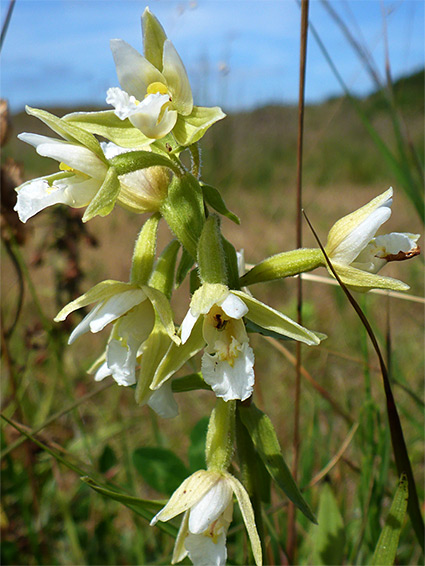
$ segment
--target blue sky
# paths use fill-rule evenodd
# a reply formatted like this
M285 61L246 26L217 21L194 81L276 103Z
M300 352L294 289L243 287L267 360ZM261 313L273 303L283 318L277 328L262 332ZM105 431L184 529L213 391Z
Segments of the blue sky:
M227 111L253 108L269 103L295 103L298 92L298 82L300 10L295 0L202 0L194 1L152 0L149 4L151 10L160 20L187 67L197 105L220 105ZM109 44L110 38L122 38L141 51L142 45L140 17L147 3L137 0L17 0L1 55L1 95L8 99L13 110L21 110L25 104L42 108L54 104L71 106L94 103L107 106L104 101L107 88L118 85ZM330 4L369 53L379 76L384 77L386 42L394 78L424 67L424 3L420 0L330 0ZM363 95L373 90L373 83L358 56L319 0L310 0L310 20L317 30L343 78L354 93ZM306 96L309 102L316 102L342 92L314 38L310 34L308 46ZM1 0L1 18L3 22L9 1Z

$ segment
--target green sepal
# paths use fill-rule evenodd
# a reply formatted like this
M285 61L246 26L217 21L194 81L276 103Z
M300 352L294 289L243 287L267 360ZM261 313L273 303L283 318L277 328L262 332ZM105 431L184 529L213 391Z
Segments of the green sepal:
M109 167L104 180L100 188L86 209L82 219L84 223L98 215L103 217L109 214L114 208L120 189L120 183L114 167Z
M148 7L144 11L142 17L142 28L143 34L144 54L145 58L151 63L160 71L162 72L163 64L163 46L167 36L163 28L158 20L150 11Z
M161 291L169 300L171 297L174 284L174 275L177 256L181 244L176 240L172 240L163 251L159 257L156 263L149 282L150 286Z
M177 142L183 146L188 146L198 141L205 133L209 127L226 116L219 107L200 107L194 106L190 115L186 116L179 115L176 123L173 129L173 134Z
M28 114L36 117L46 124L54 131L70 142L78 143L86 147L99 157L103 162L107 162L98 140L90 133L73 124L67 123L63 118L59 118L52 114L46 111L26 106L25 109Z
M279 253L264 260L255 266L241 278L241 286L245 286L261 282L264 282L291 276L310 271L320 266L325 265L325 259L320 249L313 249L304 248L291 251Z
M106 280L97 284L88 291L67 305L58 313L54 319L55 322L59 322L65 320L66 318L71 312L89 305L95 302L103 301L117 294L132 290L137 290L137 287L128 283L112 280ZM144 293L140 290L142 297Z
M211 387L204 381L201 373L193 373L182 377L174 379L172 382L172 389L173 393L179 393L191 391L196 390L210 390L211 392Z
M397 291L407 291L410 287L402 281L390 277L382 276L364 271L350 266L338 264L332 262L332 265L338 275L344 284L356 291L363 293L375 288L386 289ZM331 271L328 269L329 273L334 277Z
M201 234L205 218L204 211L202 192L198 182L190 173L187 173L180 178L175 176L170 183L167 196L161 205L160 211L172 231L185 249L196 259L198 241Z
M193 257L189 253L186 249L182 248L182 253L180 261L177 269L176 276L176 286L178 287L181 285L189 271L193 266L195 262Z
M255 447L270 475L277 484L294 504L299 508L310 521L317 523L315 516L307 503L304 499L289 470L283 458L277 436L273 426L269 418L252 403L249 407L239 406L239 412L242 422L248 431Z
M168 334L175 344L180 345L180 338L176 334L173 319L173 315L169 301L165 295L160 291L151 287L142 285L141 287L152 304L155 310L159 316L164 327Z
M260 334L264 336L271 337L276 339L281 340L293 341L293 338L291 338L286 335L264 328L250 320L246 320L245 326L248 333L256 333Z
M145 404L149 399L152 393L151 385L156 369L171 344L169 335L160 321L159 315L157 315L154 328L145 342L144 342L138 375L135 396L136 402L141 405Z
M204 198L207 204L208 204L216 211L220 214L228 218L235 223L239 225L240 221L239 217L230 211L227 207L219 191L214 187L201 183L201 186L203 193Z
M134 127L128 118L122 120L115 114L113 110L105 110L107 111L89 112L76 112L65 115L62 119L92 134L99 135L113 142L121 147L134 149L148 145L154 141L142 134L141 131Z
M151 275L155 259L158 227L161 216L157 213L151 216L145 223L140 231L135 244L132 261L130 276L130 283L138 285L146 285Z
M214 214L208 217L204 225L198 244L198 255L197 253L199 275L202 283L219 284L227 284L227 277L224 253L218 216Z
M391 506L388 516L379 538L371 563L372 566L392 566L395 561L397 548L407 509L408 501L408 483L406 475L402 474L400 478L399 484L393 500Z
M291 338L305 343L309 345L318 345L325 335L308 330L280 312L268 306L249 295L241 291L231 291L243 300L249 310L245 317L261 327L265 329Z
M202 332L203 321L203 317L200 317L193 327L191 334L187 341L179 346L173 343L170 346L166 354L157 368L151 387L153 390L157 389L177 372L184 364L204 347L205 343Z
M161 166L169 168L178 176L182 175L182 169L173 161L166 156L156 152L139 150L120 154L112 158L109 162L113 165L116 170L118 175L124 175L131 172L154 166Z

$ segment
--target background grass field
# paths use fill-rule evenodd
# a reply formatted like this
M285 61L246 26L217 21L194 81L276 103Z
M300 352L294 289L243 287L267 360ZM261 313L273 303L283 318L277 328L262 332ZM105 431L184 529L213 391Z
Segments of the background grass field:
M214 405L214 394L204 391L178 396L180 415L171 421L158 420L149 408L136 406L132 388L120 388L108 381L97 385L86 371L105 347L107 332L86 336L68 348L66 341L71 328L81 319L77 312L65 325L51 322L63 304L105 278L127 281L133 242L144 220L117 207L107 219L95 218L82 229L79 218L60 208L45 211L20 228L21 246L12 240L2 248L2 411L28 433L38 430L37 439L87 475L141 498L167 499L179 478L202 466L202 448L207 416ZM380 372L363 327L338 287L308 280L304 284L304 322L307 327L326 333L329 338L316 348L303 348L302 361L305 372L302 384L300 485L315 512L327 485L331 487L330 512L336 524L333 547L321 553L317 530L298 514L299 564L369 564L398 481L391 451ZM174 538L149 526L144 519L121 504L101 496L80 480L81 474L66 467L31 441L20 442L21 435L9 424L2 429L2 564L168 564ZM268 106L246 114L232 115L212 129L203 140L203 173L209 183L221 188L228 207L242 219L239 227L226 220L222 229L237 248L244 248L246 263L254 263L274 253L295 247L296 108ZM345 97L305 109L304 208L323 243L332 224L392 185L395 190L393 214L384 231L424 232L420 218ZM423 303L375 294L358 297L387 355L395 394L417 483L420 501L424 501ZM294 343L275 343L255 334L251 339L256 355L255 403L272 418L288 465L292 457L294 374ZM407 137L419 156L424 154L424 71L395 83L394 92ZM49 132L33 118L20 114L12 117L13 134L3 152L3 160L12 157L23 164L25 179L55 171L56 164L42 158L14 137L19 131ZM276 490L266 511L267 549L265 564L285 563L286 515L287 498ZM290 316L296 317L296 281L290 279L250 288L255 296ZM380 135L395 149L391 117L380 92L358 102ZM408 296L423 296L423 256L410 261L386 266L384 274L400 278L411 286ZM397 560L399 564L420 564L421 554L408 519L403 529ZM249 562L248 549L237 513L228 538L229 553L238 565ZM143 446L171 450L180 460L166 473L158 462L148 463ZM188 287L184 284L172 298L176 323L180 323L189 305ZM79 275L70 289L69 237L74 238ZM25 284L23 304L15 326L21 276ZM327 475L315 483L314 477L338 454ZM304 225L304 246L316 246L310 231ZM170 235L166 226L161 226L160 250ZM338 453L348 435L357 430L342 455ZM196 363L189 363L180 374L198 370ZM70 109L50 109L59 116ZM11 256L21 264L17 270Z

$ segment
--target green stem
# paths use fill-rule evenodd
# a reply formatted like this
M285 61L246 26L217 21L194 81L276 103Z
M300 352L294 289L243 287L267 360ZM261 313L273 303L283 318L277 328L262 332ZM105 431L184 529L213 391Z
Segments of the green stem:
M206 456L207 468L216 470L225 471L229 468L233 454L234 447L235 427L235 409L236 405L235 401L226 402L218 397L216 405L211 414L206 441Z

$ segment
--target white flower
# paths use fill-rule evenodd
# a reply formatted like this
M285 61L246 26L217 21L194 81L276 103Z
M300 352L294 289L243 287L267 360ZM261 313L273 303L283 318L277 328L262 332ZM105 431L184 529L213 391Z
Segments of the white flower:
M357 290L366 291L372 288L386 288L396 290L407 290L409 286L395 279L374 275L389 261L407 259L416 255L420 252L417 242L419 235L393 233L385 236L374 237L378 229L391 215L393 189L391 188L361 208L339 220L330 230L325 250L334 268L343 282Z
M227 401L235 399L245 400L252 395L254 380L254 353L250 346L243 317L250 321L260 330L295 339L310 345L317 345L323 336L306 329L279 312L241 291L231 290L225 285L204 283L193 295L188 313L183 321L180 329L182 343L179 347L172 345L157 368L151 388L156 389L172 376L183 364L206 345L202 360L202 374L205 382L209 384L217 396Z
M184 512L182 523L177 537L172 560L173 564L182 560L188 555L195 566L221 566L225 564L227 556L226 543L226 537L233 513L233 494L237 498L250 540L256 564L260 565L262 561L261 546L255 523L254 514L248 494L240 482L229 473L212 470L200 470L186 479L173 494L167 504L151 521L151 525L155 525L158 520L167 521Z
M34 146L39 155L52 158L60 162L60 173L28 181L17 188L17 203L14 210L18 212L20 220L24 222L45 208L54 204L65 204L77 208L87 206L100 188L105 178L108 168L107 164L85 146L65 141L30 133L22 133L17 137L21 140Z
M156 311L171 340L180 341L174 334L174 327L171 310L167 299L162 293L145 285L136 285L114 281L105 281L100 283L83 295L70 303L56 315L55 321L62 321L73 311L97 301L97 304L76 327L71 334L68 343L72 343L79 337L89 331L96 333L102 330L108 323L114 323L106 351L106 367L99 368L98 379L111 375L119 385L129 386L136 383L136 367L138 351L140 347L148 338L154 327Z
M122 39L112 39L111 48L115 62L118 79L123 90L116 88L110 88L107 93L106 101L114 106L116 115L121 119L129 118L132 124L142 132L149 139L160 139L172 130L176 123L179 114L186 116L191 114L193 107L193 99L190 85L185 68L178 54L170 40L166 39L163 44L162 59L162 70L158 69L144 57Z

